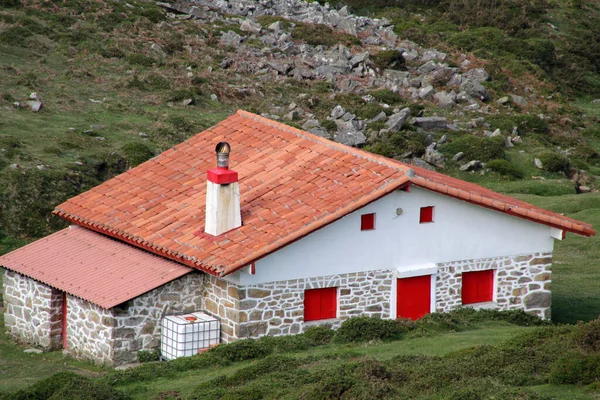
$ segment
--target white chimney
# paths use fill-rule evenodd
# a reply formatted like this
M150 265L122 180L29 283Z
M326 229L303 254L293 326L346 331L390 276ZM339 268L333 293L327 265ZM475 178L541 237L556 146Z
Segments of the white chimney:
M216 236L241 226L240 199L240 195L237 172L229 169L229 156L231 148L227 142L221 142L216 145L217 163L217 167L208 171L207 176L206 208L205 229L205 233Z

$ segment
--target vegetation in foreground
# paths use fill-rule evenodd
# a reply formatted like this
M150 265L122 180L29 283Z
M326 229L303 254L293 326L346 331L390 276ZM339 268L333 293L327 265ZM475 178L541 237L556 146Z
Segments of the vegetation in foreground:
M431 314L416 322L383 320L360 317L348 320L335 333L324 327L314 327L302 335L241 341L217 347L203 354L168 362L150 362L129 370L107 372L99 377L85 377L69 372L60 372L25 389L0 395L0 399L127 399L135 398L212 399L278 399L282 398L327 399L337 398L350 399L404 398L477 399L495 398L514 399L551 399L542 392L554 386L559 392L569 385L569 393L580 398L591 398L597 391L597 381L600 377L600 320L595 320L586 324L559 326L550 325L520 311L501 312L485 310L462 309L448 314ZM476 339L489 333L508 333L508 340L501 340L493 334L486 343ZM456 345L455 341L463 335L466 343Z

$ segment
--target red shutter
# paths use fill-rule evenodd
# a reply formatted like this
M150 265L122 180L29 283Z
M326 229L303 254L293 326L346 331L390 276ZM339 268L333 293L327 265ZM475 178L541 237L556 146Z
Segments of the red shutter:
M409 318L413 320L418 319L431 312L431 275L413 277L400 279L397 280L397 318Z
M361 215L361 230L374 230L375 228L375 216L374 212L369 214L365 214Z
M494 270L483 270L485 271L466 272L462 274L462 304L471 304L475 303L488 302L493 300Z
M304 321L311 321L325 319L336 318L337 314L337 288L333 287L334 288L313 289L304 291Z
M433 222L433 217L434 207L432 206L428 206L426 207L421 207L420 210L420 223L428 223Z

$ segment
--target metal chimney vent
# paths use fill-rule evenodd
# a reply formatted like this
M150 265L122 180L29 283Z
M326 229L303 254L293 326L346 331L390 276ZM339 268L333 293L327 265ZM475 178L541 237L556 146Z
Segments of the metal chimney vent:
M217 156L217 167L222 168L229 169L229 155L231 150L231 146L226 142L219 142L215 149Z

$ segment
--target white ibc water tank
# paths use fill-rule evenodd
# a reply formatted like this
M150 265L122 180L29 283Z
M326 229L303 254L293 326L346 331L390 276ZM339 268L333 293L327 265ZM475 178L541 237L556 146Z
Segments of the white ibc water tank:
M171 360L176 358L198 354L200 350L220 343L220 321L214 317L202 312L196 312L188 314L166 316L162 319L161 326L161 357L167 360Z

